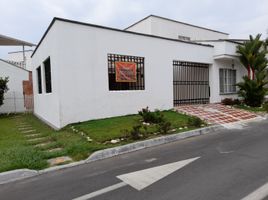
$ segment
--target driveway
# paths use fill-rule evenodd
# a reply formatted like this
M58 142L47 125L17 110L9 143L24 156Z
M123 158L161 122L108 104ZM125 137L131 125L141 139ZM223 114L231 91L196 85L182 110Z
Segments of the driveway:
M226 106L221 104L202 104L200 105L184 105L176 107L175 109L179 112L198 117L212 124L224 124L236 122L241 122L245 120L249 120L258 117L256 114L240 109L234 108L230 106Z

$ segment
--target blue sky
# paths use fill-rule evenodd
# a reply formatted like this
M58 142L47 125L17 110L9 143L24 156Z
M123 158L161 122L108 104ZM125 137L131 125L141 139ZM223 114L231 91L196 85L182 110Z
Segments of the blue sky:
M154 14L184 22L225 32L230 33L230 38L247 38L249 34L254 34L261 33L265 37L267 36L268 22L268 1L266 0L170 0L1 0L0 4L1 8L0 17L0 34L6 35L34 43L38 43L53 17L61 17L90 23L113 27L122 29L146 16L150 14ZM17 48L12 48L0 47L0 57L4 57L8 50L17 50Z

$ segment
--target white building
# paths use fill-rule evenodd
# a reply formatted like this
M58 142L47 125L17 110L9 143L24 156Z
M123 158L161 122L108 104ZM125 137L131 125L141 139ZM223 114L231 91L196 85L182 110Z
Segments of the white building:
M32 55L34 94L35 92L35 114L53 127L58 129L68 124L81 121L136 113L142 108L147 106L151 109L170 109L177 105L185 103L209 103L220 102L222 98L236 97L236 88L234 84L239 81L246 72L239 62L235 51L237 42L228 39L228 34L151 15L137 23L124 30L110 28L58 18L54 18Z
M31 68L31 60L30 56L32 51L25 51L24 47L26 46L30 47L34 46L34 44L6 36L0 34L0 46L22 46L23 51L15 52L9 54L8 59L0 59L0 77L3 78L8 77L9 81L7 85L9 89L4 95L4 104L0 106L0 113L13 113L20 112L31 111L33 107L32 79L32 75L30 70Z

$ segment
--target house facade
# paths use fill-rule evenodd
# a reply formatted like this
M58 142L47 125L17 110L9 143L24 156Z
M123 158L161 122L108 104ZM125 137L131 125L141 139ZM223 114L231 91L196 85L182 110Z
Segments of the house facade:
M54 18L32 55L35 114L54 128L59 129L68 124L82 121L137 113L142 108L147 106L151 109L171 109L175 106L182 104L219 102L225 97L236 97L235 83L240 81L245 72L238 60L235 51L238 41L228 40L228 34L155 16L150 16L124 30L117 29L58 18Z

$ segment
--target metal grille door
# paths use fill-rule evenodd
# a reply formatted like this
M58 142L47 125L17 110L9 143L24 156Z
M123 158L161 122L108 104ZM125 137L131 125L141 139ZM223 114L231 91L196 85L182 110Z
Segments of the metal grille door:
M209 65L207 64L190 62L178 61L173 61L173 91L174 105L176 106L182 104L201 104L209 103L209 98L210 94L209 89Z

